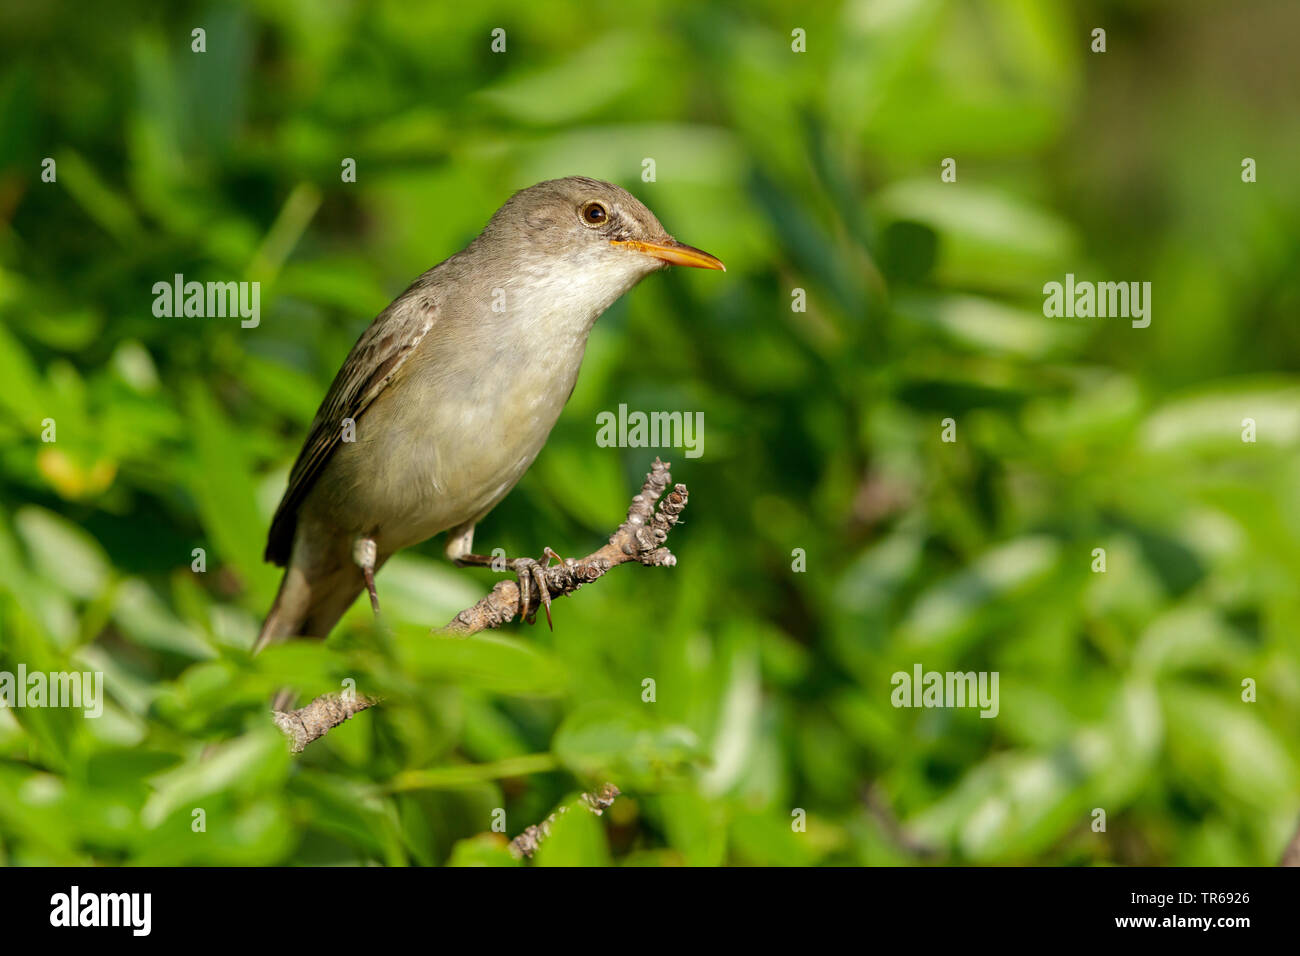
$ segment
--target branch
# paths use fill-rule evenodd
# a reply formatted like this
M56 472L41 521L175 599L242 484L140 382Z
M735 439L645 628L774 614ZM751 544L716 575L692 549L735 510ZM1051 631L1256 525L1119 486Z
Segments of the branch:
M539 846L549 835L557 817L570 809L569 805L563 805L539 824L530 826L510 842L509 849L516 859L531 858ZM612 805L621 792L613 783L606 783L594 791L583 793L577 803L598 816Z
M552 599L569 594L594 581L619 564L637 562L647 566L675 566L676 558L664 545L669 532L676 524L688 501L686 485L676 484L663 500L659 500L671 482L670 465L656 458L639 494L632 499L627 518L611 536L606 546L579 560L567 559L561 564L543 569L544 578ZM519 613L521 600L517 581L505 580L498 583L489 594L473 606L460 612L440 632L448 635L466 636L507 623ZM541 597L536 588L530 590L530 600L523 616L532 617L541 605Z
M567 559L561 564L541 570L552 599L575 592L619 564L635 562L648 566L674 567L677 559L664 545L670 530L676 525L688 502L688 490L684 484L677 484L663 497L671 482L670 465L656 458L639 493L633 497L626 518L602 548L579 560ZM334 693L320 696L304 707L289 712L273 711L274 721L290 739L292 752L296 753L354 715L379 703L379 698ZM488 595L471 607L463 610L437 633L463 637L507 623L519 615L521 602L518 584L511 579L499 582ZM542 603L538 589L533 587L524 616L531 619Z
M350 719L357 713L375 706L381 699L348 692L322 695L303 707L289 712L272 711L274 722L290 739L291 753L301 753L308 744L325 735L328 731Z

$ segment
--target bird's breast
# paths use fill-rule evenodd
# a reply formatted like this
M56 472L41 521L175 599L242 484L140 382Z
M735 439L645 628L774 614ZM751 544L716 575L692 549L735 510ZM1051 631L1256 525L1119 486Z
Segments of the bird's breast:
M535 335L536 329L519 329L520 335L446 335L412 358L410 369L380 395L357 424L357 441L336 452L352 501L350 511L371 516L375 527L357 529L359 533L379 533L382 549L389 553L486 514L511 490L538 455L575 384L585 348L586 328L576 334Z

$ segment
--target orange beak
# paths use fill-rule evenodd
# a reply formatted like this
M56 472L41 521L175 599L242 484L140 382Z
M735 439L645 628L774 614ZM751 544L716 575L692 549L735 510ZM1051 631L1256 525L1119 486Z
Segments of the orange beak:
M637 240L611 240L611 244L627 248L656 258L673 265L701 268L726 271L725 265L713 255L670 238L664 242L649 242Z

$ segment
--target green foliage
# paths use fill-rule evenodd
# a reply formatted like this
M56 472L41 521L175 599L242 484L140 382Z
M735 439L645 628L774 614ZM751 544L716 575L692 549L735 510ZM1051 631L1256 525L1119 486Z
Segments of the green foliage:
M639 7L580 4L30 4L0 16L0 670L103 672L104 715L49 708L0 709L0 860L16 864L514 864L505 841L607 779L625 792L601 818L576 809L558 817L537 865L793 865L915 862L1271 864L1300 805L1300 522L1297 127L1267 83L1298 23L1245 28L1247 13L1209 4L1108 3L1109 53L1088 53L1089 22L1062 6L1009 0L722 4L675 1ZM515 554L593 551L620 520L655 451L596 447L596 413L618 407L704 412L704 456L664 455L692 491L672 570L621 569L555 606L556 631L518 626L460 641L428 633L490 588L493 574L449 567L437 541L395 558L378 576L390 631L374 630L362 600L328 641L248 652L279 578L260 558L270 517L317 404L360 329L417 274L463 246L514 188L573 173L623 182L680 237L725 259L728 273L655 275L600 320L567 410L531 473L477 531L477 544ZM266 716L277 687L325 694L349 682L384 701L292 758ZM1070 272L1082 279L1152 282L1153 323L1044 317L1041 286ZM260 281L262 322L154 317L152 288L173 277ZM925 670L999 672L1000 710L894 708L891 674ZM1245 60L1214 53L1214 36L1257 43ZM1240 182L1242 157L1259 161L1259 183ZM790 52L793 27L806 29L808 53ZM496 26L507 29L507 54L489 52ZM957 159L957 182L939 181L944 157ZM206 29L206 54L189 49L194 26ZM56 159L57 183L40 181L44 157Z

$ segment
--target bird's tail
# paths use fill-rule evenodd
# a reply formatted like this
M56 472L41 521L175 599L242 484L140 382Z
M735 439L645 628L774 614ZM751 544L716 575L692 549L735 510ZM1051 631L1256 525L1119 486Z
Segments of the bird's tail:
M325 638L360 593L364 585L358 569L345 565L327 574L308 574L292 561L284 573L279 590L253 647L254 655L274 641L295 636Z

